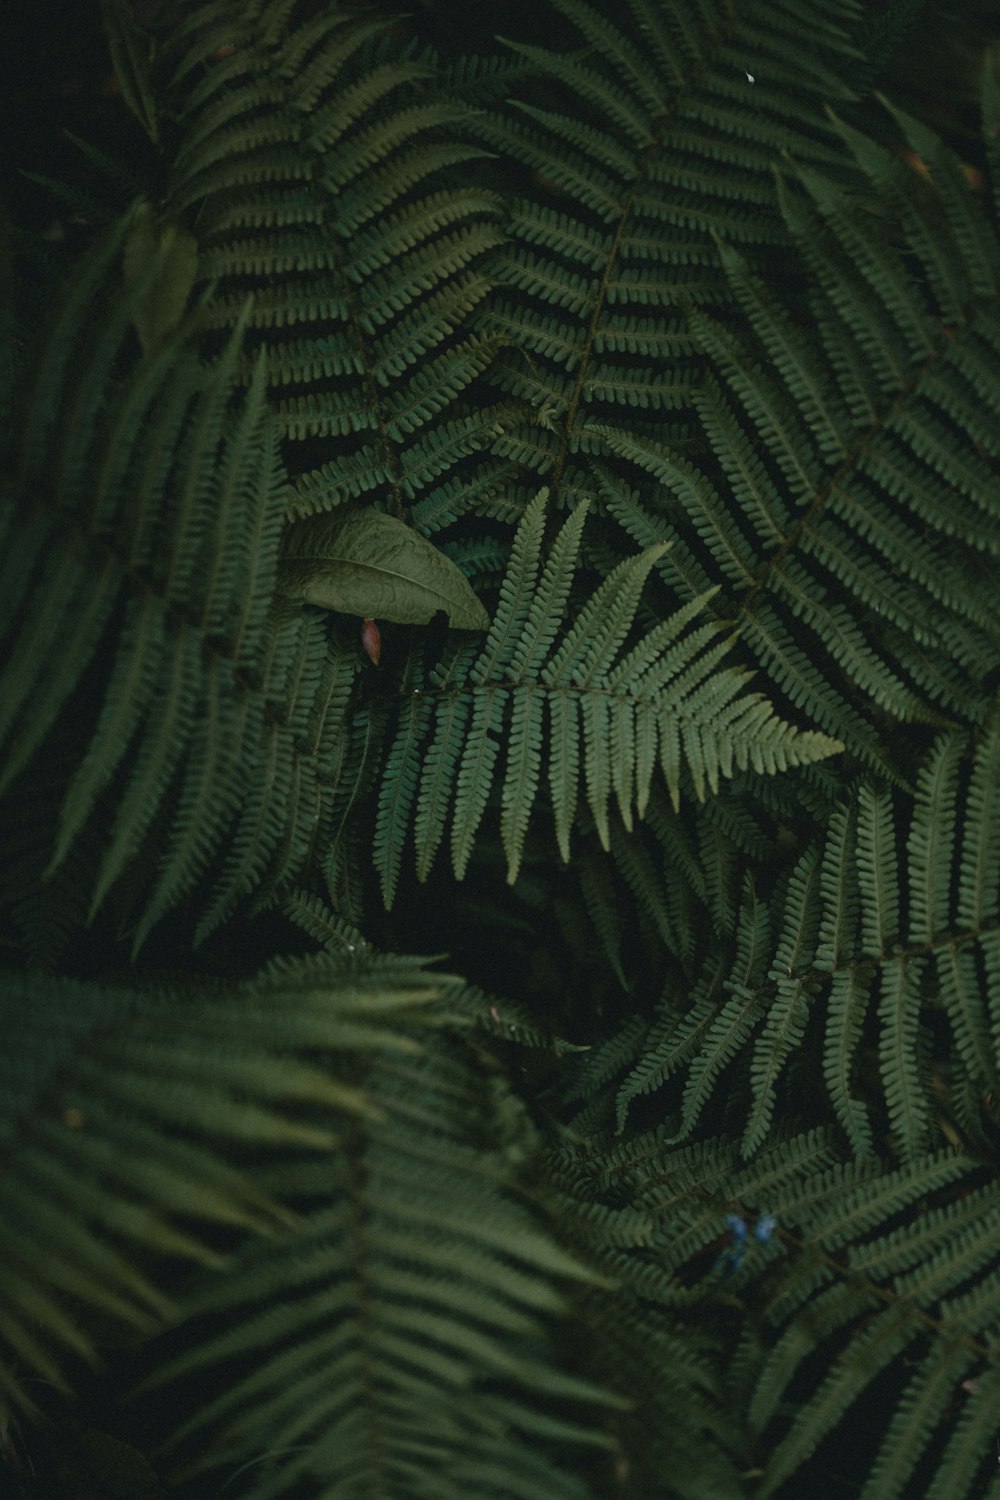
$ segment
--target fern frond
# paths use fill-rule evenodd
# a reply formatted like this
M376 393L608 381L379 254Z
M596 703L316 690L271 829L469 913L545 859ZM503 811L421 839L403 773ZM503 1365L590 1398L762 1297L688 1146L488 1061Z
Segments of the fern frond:
M844 125L839 131L856 159L857 180L853 194L805 164L778 189L782 214L809 276L803 299L787 296L787 277L753 271L748 256L719 243L720 260L740 316L718 316L692 304L685 327L715 369L690 395L712 463L690 458L691 441L664 440L652 426L594 415L579 418L578 442L637 466L655 503L605 499L609 512L635 537L640 529L675 544L658 571L675 595L690 597L721 576L731 596L727 606L750 653L798 708L884 774L886 759L858 701L874 701L890 720L940 723L942 715L982 723L985 685L996 655L997 621L990 562L996 553L995 432L982 412L995 404L996 269L1000 264L996 231L958 165L924 128L902 118L902 127L935 160L943 186L914 188L914 169ZM895 215L897 246L868 206L877 194Z
M781 1317L787 1326L761 1367L751 1420L762 1433L777 1414L777 1396L796 1377L801 1381L807 1345L800 1319L808 1320L821 1339L841 1349L826 1376L813 1381L804 1408L796 1398L796 1421L778 1443L768 1464L763 1493L773 1493L805 1460L810 1447L860 1404L880 1374L903 1363L911 1366L895 1416L882 1434L865 1495L910 1493L915 1469L934 1476L933 1493L946 1493L949 1482L961 1496L975 1494L991 1460L984 1446L975 1458L957 1441L924 1458L924 1449L957 1401L973 1409L962 1417L966 1432L980 1398L976 1376L969 1394L965 1378L992 1357L993 1321L980 1296L939 1301L939 1280L949 1281L948 1256L938 1249L949 1236L962 1246L950 1271L961 1279L978 1252L982 1256L996 1210L993 1190L978 1190L933 1208L919 1207L913 1227L883 1230L872 1242L869 1226L863 1243L857 1237L860 1225L851 1225L846 1277L840 1281L832 1261L824 1256L819 1274L794 1285ZM931 1183L960 1179L961 1162L939 1157L916 1159L910 1172L870 1177L849 1195L855 1210L863 1201L890 1226L894 1209ZM986 1376L981 1397L996 1409L994 1382ZM917 1261L920 1269L903 1275L897 1269ZM823 1244L837 1244L820 1228L817 1238ZM990 1273L979 1290L994 1279Z
M779 27L766 6L741 6L738 16L714 2L692 9L669 0L638 2L610 16L581 0L560 0L565 50L509 42L525 66L507 113L486 112L471 124L487 145L533 168L535 192L514 204L511 217L512 247L498 262L500 284L487 309L486 327L500 331L516 348L498 373L504 389L523 400L523 417L501 450L519 456L531 480L549 483L555 499L593 491L579 458L599 424L636 435L653 433L689 398L692 342L682 317L685 306L729 299L711 236L724 233L748 246L772 248L782 240L773 217L772 153L784 149L818 168L836 159L835 134L812 101L850 95L838 76L851 50L837 23L847 23L850 7L838 7L833 20L809 4L784 13Z
M90 363L69 379L66 353L85 334L114 238L74 291L53 334L53 356L39 371L37 394L25 409L20 477L5 522L12 558L34 589L7 656L0 728L6 737L5 788L21 786L33 755L67 711L87 673L112 627L119 647L94 713L72 732L84 749L67 787L54 837L50 871L66 862L112 784L118 792L90 900L93 914L155 838L160 866L135 903L135 946L210 873L222 871L204 933L248 893L279 884L304 865L321 815L337 713L357 666L352 657L339 662L314 618L273 614L272 599L286 487L264 398L264 371L260 363L244 399L235 405L241 324L214 365L201 367L188 333L167 339L121 377L115 369L129 343L128 323L146 287L110 301L114 310ZM47 412L64 439L44 452L37 435ZM177 811L170 830L156 831L168 793Z
M243 1257L223 1285L208 1286L202 1308L215 1322L225 1315L229 1328L201 1333L194 1348L157 1379L225 1369L253 1348L253 1369L236 1376L191 1419L186 1429L217 1432L216 1462L231 1464L267 1448L283 1456L277 1468L256 1478L250 1492L260 1499L290 1493L306 1479L328 1496L360 1476L401 1496L425 1493L430 1475L443 1495L477 1493L484 1482L494 1494L532 1500L547 1496L583 1497L583 1488L545 1455L546 1440L607 1447L607 1435L576 1417L551 1417L544 1402L602 1404L598 1387L560 1370L547 1347L547 1326L565 1304L559 1284L588 1276L505 1187L500 1160L471 1147L475 1116L485 1115L481 1079L462 1055L448 1047L426 1050L418 1061L387 1060L369 1073L365 1091L383 1110L383 1123L370 1119L319 1170L293 1160L272 1167L267 1180L279 1186L286 1171L302 1200L302 1218L293 1233Z
M789 1057L801 1043L808 1019L810 978L799 973L814 953L818 913L819 857L813 847L805 852L790 877L785 908L785 923L770 973L775 990L750 1065L750 1073L754 1102L743 1139L743 1149L749 1157L767 1135L775 1107L777 1078Z
M7 973L0 989L0 1013L6 1031L22 1038L0 1067L0 1128L5 1148L0 1197L3 1215L0 1409L35 1409L29 1386L36 1377L64 1386L67 1357L94 1358L98 1317L148 1333L177 1311L157 1262L166 1265L180 1257L220 1269L226 1259L213 1245L213 1227L272 1233L293 1216L231 1159L234 1147L295 1145L328 1154L336 1139L330 1114L373 1110L353 1084L334 1078L320 1060L336 1048L415 1050L416 1044L404 1028L440 994L427 974L391 965L353 974L324 956L274 965L256 980L228 988L203 984L150 987L109 985Z
M745 899L737 937L739 959L728 963L727 1001L715 995L720 954L712 949L681 1019L669 997L663 1019L619 1090L619 1119L635 1098L685 1069L681 1133L690 1134L717 1089L723 1070L736 1069L747 1098L744 1146L749 1155L763 1143L776 1104L778 1079L793 1059L825 1094L859 1157L872 1153L872 1107L884 1111L898 1153L907 1161L926 1148L935 1112L931 1054L932 1017L943 1014L956 1042L949 1082L962 1127L973 1141L982 1137L996 1080L996 1059L988 1039L999 1005L993 917L971 926L953 872L989 848L991 893L1000 883L1000 852L995 843L995 815L980 802L983 788L997 780L997 729L992 721L988 733L972 748L962 734L942 736L926 761L912 809L907 814L906 859L896 868L900 796L863 782L832 821L823 851L809 847L779 894L777 936L760 947L758 909L751 892ZM877 1057L881 1081L875 1098L863 1099L857 1074ZM820 1010L825 1014L825 1041L814 1049L803 1043ZM958 798L959 773L968 766L968 789ZM760 1027L751 1053L746 1041ZM812 1064L822 1057L821 1078Z
M891 1379L902 1396L892 1421L878 1423L871 1464L855 1477L859 1494L910 1494L917 1483L930 1494L978 1495L996 1457L986 1409L996 1418L995 1233L998 1195L969 1159L951 1150L918 1156L898 1170L879 1162L841 1163L827 1130L785 1137L741 1167L737 1142L722 1136L677 1147L662 1128L612 1144L567 1144L552 1162L557 1181L581 1207L576 1234L616 1282L611 1305L584 1301L584 1314L601 1328L605 1317L629 1320L633 1299L641 1299L643 1338L661 1339L684 1318L720 1333L716 1352L706 1336L707 1367L699 1379L712 1401L702 1412L703 1432L714 1432L712 1408L724 1387L730 1408L744 1412L759 1467L760 1493L777 1494L791 1481L807 1486L816 1472L848 1481L851 1453L820 1444L847 1421L865 1429L865 1407ZM631 1351L625 1364L608 1355L606 1370L634 1402L635 1446L645 1461L657 1438L641 1428L665 1397L664 1378L644 1379ZM734 1266L719 1263L718 1250L727 1237L727 1215L747 1227L766 1214L777 1222L765 1236L750 1235ZM722 1310L743 1303L754 1309L734 1356ZM603 1230L602 1205L628 1203L633 1217L631 1236ZM696 1459L688 1457L684 1471L693 1486L706 1482ZM665 1442L674 1441L669 1412L661 1412ZM670 1395L673 1402L692 1401L691 1389Z
M521 522L490 634L478 654L466 646L438 668L423 691L435 695L435 721L423 763L415 827L418 876L426 879L454 804L453 859L457 875L464 873L497 766L496 735L504 732L505 760L500 797L502 838L511 883L518 874L529 820L542 782L543 758L548 740L548 780L560 851L567 854L581 779L603 848L609 848L608 803L614 790L622 815L645 812L657 765L677 810L683 775L689 775L699 801L739 766L767 774L833 753L837 742L780 723L761 694L744 694L745 674L718 665L727 648L712 625L686 632L703 599L681 609L624 654L644 583L660 553L654 548L616 567L567 625L565 616L584 517L571 514L556 538L538 583L544 497L537 497ZM385 896L391 900L398 864L387 831L399 828L399 773L382 783L376 851ZM612 772L607 757L608 735L615 737L621 759ZM412 744L415 709L409 707L400 730ZM402 750L389 753L401 765Z
M173 98L185 125L167 196L173 214L192 216L198 227L202 277L216 287L207 316L222 331L232 324L237 304L253 293L247 358L265 349L270 407L296 483L288 507L292 517L330 510L349 499L386 502L397 517L418 499L433 508L465 455L479 448L483 422L466 397L495 351L490 339L470 336L470 317L490 288L486 262L501 240L498 200L488 190L458 183L453 169L483 154L460 138L468 110L433 92L434 68L391 47L387 20L334 10L321 17L277 19L258 6L231 23L233 55L204 70L202 37L178 41ZM484 484L489 464L476 467Z

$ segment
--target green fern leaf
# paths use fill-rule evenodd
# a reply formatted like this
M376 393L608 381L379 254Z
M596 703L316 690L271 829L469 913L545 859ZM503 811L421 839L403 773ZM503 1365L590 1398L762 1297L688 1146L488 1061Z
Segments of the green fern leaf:
M806 1028L813 985L806 964L814 951L818 911L815 897L820 877L818 852L810 848L801 858L791 876L785 910L785 926L777 947L771 973L774 992L769 1002L766 1019L750 1065L753 1100L742 1144L745 1155L752 1155L766 1137L775 1106L777 1079L786 1062L800 1044Z
M481 1113L481 1081L468 1062L443 1050L416 1063L388 1062L371 1072L367 1087L387 1112L383 1126L372 1120L343 1156L308 1174L290 1158L288 1166L311 1200L296 1230L264 1252L245 1255L224 1286L208 1290L203 1312L231 1319L227 1330L203 1333L196 1346L158 1377L175 1379L255 1349L254 1368L204 1405L180 1433L222 1427L219 1456L230 1464L256 1452L262 1440L283 1457L278 1468L256 1478L252 1493L259 1497L289 1494L307 1477L329 1496L360 1474L402 1496L424 1493L429 1474L446 1494L470 1493L485 1474L496 1495L582 1500L583 1489L551 1463L540 1444L556 1435L562 1443L607 1445L606 1436L578 1418L551 1418L545 1403L602 1402L596 1386L558 1370L547 1349L545 1325L564 1304L555 1282L587 1275L504 1189L496 1165L469 1149L469 1108ZM364 1315L357 1316L356 1278L368 1285ZM360 1241L355 1228L363 1214L366 1232ZM493 1446L502 1432L505 1458Z
M66 355L86 336L120 231L99 248L70 294L22 421L22 473L4 524L33 593L25 618L11 617L0 731L6 738L4 785L10 790L31 779L30 759L51 734L113 625L118 644L96 706L73 731L80 754L66 786L57 828L41 828L38 839L52 838L50 873L66 863L111 785L118 787L89 897L92 913L117 889L151 838L159 837L162 860L157 878L138 891L131 921L138 947L154 925L218 868L235 832L212 921L228 914L241 894L282 883L307 858L316 827L315 797L336 742L334 722L320 744L322 722L347 706L332 684L344 673L315 621L276 616L272 603L286 487L264 401L264 368L259 364L244 399L235 404L236 369L244 330L239 323L215 365L201 367L188 330L179 330L120 377L114 367L131 337L127 324L145 293L145 281L103 311L100 337L82 371L70 376ZM44 452L38 424L49 411L66 440ZM177 816L169 830L154 831L169 791L175 794ZM27 502L40 494L46 501L25 526Z
M682 774L689 773L699 800L739 766L770 773L835 752L838 746L821 735L798 732L777 720L761 695L743 695L746 675L734 669L718 669L727 644L711 644L718 633L710 627L683 634L701 600L654 628L643 642L622 656L645 582L663 549L652 549L617 566L559 637L557 626L570 601L569 575L579 544L583 521L572 515L563 526L536 586L544 504L541 495L525 513L489 636L476 660L467 650L439 669L426 690L437 695L436 726L424 763L415 829L418 875L427 877L459 785L462 823L453 834L454 868L465 871L475 830L489 794L479 777L497 765L497 754L483 749L488 724L495 734L504 728L506 751L501 803L501 833L511 883L517 877L530 818L543 777L543 758L551 741L548 780L560 848L567 851L581 774L602 845L609 848L608 804L613 788L607 745L617 741L629 763L615 768L615 792L630 812L633 797L640 815L648 803L656 756L675 808L680 804ZM378 823L384 828L397 801L394 779L383 785ZM384 893L393 887L392 871L380 864Z
M859 797L857 856L864 953L879 959L888 954L899 935L898 890L892 807L888 793L877 791L867 784L862 787Z
M332 511L347 499L386 507L398 519L415 500L437 508L465 453L481 450L482 415L467 395L494 353L490 338L470 335L470 318L490 289L485 263L500 241L498 200L480 186L459 184L454 170L483 154L460 137L469 112L433 91L434 69L388 43L389 21L337 12L309 19L255 5L228 22L232 55L205 72L203 34L176 33L171 103L185 127L165 197L169 214L198 222L199 277L214 288L207 316L220 329L232 324L235 306L251 292L250 352L266 347L270 407L296 483L293 515ZM479 462L484 488L491 464ZM337 437L334 460L325 439Z
M256 981L229 988L106 986L41 976L5 975L0 1004L5 1027L24 1038L25 1052L0 1067L0 1132L6 1144L0 1191L5 1230L0 1256L4 1289L0 1408L33 1411L36 1403L29 1387L38 1377L64 1387L66 1359L96 1356L95 1319L103 1317L148 1334L176 1311L172 1299L151 1277L149 1254L168 1264L180 1257L219 1269L226 1261L211 1244L211 1225L271 1233L294 1216L226 1157L232 1145L297 1146L327 1154L335 1141L329 1111L371 1111L359 1089L332 1076L317 1060L334 1047L416 1049L399 1024L435 1000L438 992L426 975L384 966L367 977L348 979L330 959L323 957L275 966Z

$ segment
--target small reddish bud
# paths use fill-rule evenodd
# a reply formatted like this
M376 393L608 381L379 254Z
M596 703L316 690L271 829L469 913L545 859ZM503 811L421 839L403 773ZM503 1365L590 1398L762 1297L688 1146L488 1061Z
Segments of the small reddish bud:
M378 666L381 652L381 639L379 629L374 619L367 617L362 620L361 631L361 642L363 650L373 665Z
M905 148L899 152L901 160L922 176L930 180L932 174L927 164L915 149Z

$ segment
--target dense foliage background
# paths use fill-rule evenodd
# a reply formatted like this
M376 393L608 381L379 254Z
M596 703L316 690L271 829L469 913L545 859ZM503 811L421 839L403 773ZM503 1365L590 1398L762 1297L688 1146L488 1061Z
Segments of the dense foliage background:
M519 1500L999 1494L1000 722L997 715L1000 404L1000 75L992 7L707 0L387 7L318 0L105 1L99 9L34 5L3 37L4 474L0 513L0 810L4 1049L0 1074L0 1492L24 1500L149 1496Z

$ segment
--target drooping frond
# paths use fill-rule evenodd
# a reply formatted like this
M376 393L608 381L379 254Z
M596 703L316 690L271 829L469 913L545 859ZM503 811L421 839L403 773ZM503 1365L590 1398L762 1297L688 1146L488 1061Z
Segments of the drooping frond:
M66 1360L95 1355L97 1320L149 1332L177 1312L160 1267L181 1256L220 1271L226 1259L213 1244L221 1229L272 1233L292 1220L291 1211L232 1159L241 1151L295 1147L328 1154L338 1141L333 1112L345 1115L374 1108L354 1084L333 1077L324 1062L333 1050L413 1052L413 1017L440 995L432 976L404 964L381 963L353 973L324 955L275 965L244 985L107 986L46 977L5 974L0 989L0 1016L5 1032L22 1040L0 1063L0 1207L5 1225L0 1254L0 1412L34 1408L31 1388L39 1379L63 1385Z
M40 829L39 840L54 836L49 869L62 866L113 790L114 796L88 898L92 914L133 868L142 851L153 851L129 915L138 945L158 921L209 876L214 896L200 924L207 931L246 894L290 880L306 861L329 798L337 726L356 667L354 657L331 650L318 616L272 609L278 546L287 490L266 405L262 363L242 398L235 372L244 333L241 319L216 362L202 366L192 334L178 330L135 360L130 323L162 268L158 266L129 293L117 294L106 286L121 230L92 257L52 332L48 354L22 415L18 468L4 500L3 628L9 647L0 690L0 726L6 743L3 788L21 796L38 748L59 729L82 748L70 770L56 828Z
M257 1500L299 1493L303 1484L327 1500L354 1488L404 1497L486 1495L503 1500L583 1500L584 1486L548 1456L550 1444L610 1447L603 1420L608 1401L596 1386L559 1367L549 1343L552 1318L565 1308L563 1287L590 1276L505 1187L506 1168L499 1148L481 1149L482 1130L496 1130L479 1062L450 1045L425 1048L418 1058L386 1057L365 1075L365 1094L380 1111L352 1125L340 1151L321 1159L278 1162L262 1176L266 1185L293 1184L301 1219L291 1233L250 1251L220 1285L207 1287L203 1309L222 1332L202 1332L194 1348L159 1375L188 1383L207 1369L213 1376L215 1393L178 1434L179 1441L206 1430L216 1438L207 1461L228 1466L270 1450L283 1456L279 1467L260 1471L245 1493ZM522 1115L519 1129L530 1141L530 1128ZM549 1414L554 1402L566 1415Z
M745 693L746 672L720 665L729 645L714 622L688 629L706 600L696 599L629 646L643 585L660 552L653 548L619 564L570 620L565 615L586 512L582 505L562 525L540 570L546 496L543 490L529 507L518 531L494 621L484 646L458 645L432 672L425 687L410 690L380 796L374 851L387 903L393 899L406 828L413 819L418 875L426 879L451 815L453 868L459 879L465 873L505 747L499 796L501 835L511 883L518 874L528 824L542 784L547 782L560 854L567 860L578 801L585 797L604 849L610 842L609 806L612 798L627 829L645 812L655 771L662 775L676 810L685 781L699 800L718 789L719 779L747 766L766 774L823 758L839 749L837 742L780 721L762 694ZM394 758L411 760L419 753L422 761L421 777L405 780Z

